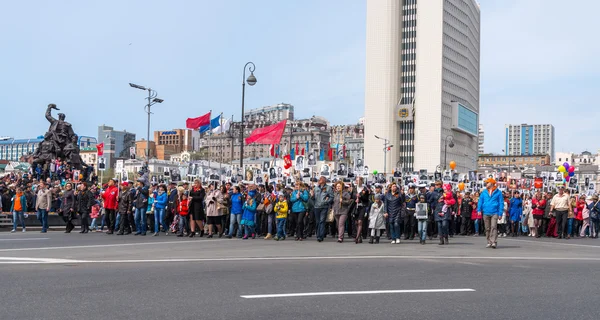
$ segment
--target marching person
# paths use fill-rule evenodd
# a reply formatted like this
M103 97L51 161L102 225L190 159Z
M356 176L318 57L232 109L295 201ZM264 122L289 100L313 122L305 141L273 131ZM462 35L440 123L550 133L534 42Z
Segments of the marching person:
M160 185L154 203L154 212L155 222L154 224L155 232L153 236L159 236L160 225L162 225L166 236L168 235L169 227L166 223L166 218L165 211L168 204L168 198L166 189L166 185Z
M371 206L370 211L368 215L369 220L369 224L368 226L371 230L369 244L373 244L374 243L379 244L381 234L386 225L384 213L385 213L384 203L382 201L383 195L378 193L374 195L374 202Z
M552 199L550 204L552 213L553 211L556 218L557 231L558 235L558 239L567 239L567 220L570 208L569 195L565 193L565 188L563 184L559 188L559 192Z
M186 191L185 190L181 196L181 201L180 199L177 203L177 212L180 216L178 229L178 233L177 237L183 237L186 229L187 227L187 217L189 212L188 207L188 192Z
M331 187L327 185L327 180L323 175L319 179L317 186L311 191L311 196L314 201L314 206L315 218L317 233L317 238L318 242L322 242L325 237L325 220L326 220L329 208L333 201L334 195Z
M118 179L114 178L108 181L108 186L105 191L101 194L104 201L105 217L108 230L107 234L113 234L115 227L115 222L117 206L118 188L114 183L118 183Z
M342 243L344 235L345 229L345 224L348 217L350 207L352 200L350 193L344 190L345 187L343 182L339 181L336 185L336 191L334 195L334 199L333 203L332 208L336 222L338 231L338 243Z
M207 238L213 238L213 227L216 226L217 228L219 238L223 237L222 236L222 229L220 211L219 213L218 207L223 200L223 196L220 190L216 188L216 183L210 183L206 197L205 202L205 210L207 218L208 232Z
M201 186L200 180L196 179L193 184L192 188L189 193L189 207L190 227L191 231L189 237L194 237L196 234L198 232L202 238L204 232L203 223L205 219L204 201L206 193L205 189Z
M47 188L46 182L41 181L38 186L38 189L36 199L35 209L37 212L37 218L40 222L42 227L41 233L46 233L48 229L48 214L51 208L52 200L52 194L51 190Z
M405 201L404 195L400 193L398 185L394 183L391 187L390 191L386 193L384 206L386 210L384 216L388 221L392 240L391 241L392 244L400 244L400 224L401 212L403 209L403 205Z
M497 242L498 232L497 227L498 221L504 210L504 201L502 193L496 186L496 182L494 178L489 178L486 183L486 190L483 190L480 195L477 210L478 214L483 216L486 234L487 243L486 248L497 248Z
M26 198L23 192L21 187L16 187L16 194L12 197L12 201L10 211L13 215L13 228L11 231L11 233L17 232L16 231L19 220L21 221L22 229L23 234L26 232L26 228L24 214L26 210Z
M89 191L87 187L87 183L83 182L79 184L79 192L76 199L76 210L79 214L81 218L81 229L80 233L84 234L89 232L89 216L91 212L92 207L95 203L94 195Z
M404 226L404 240L413 240L414 238L415 231L413 227L415 219L415 211L416 203L419 202L419 198L416 193L416 186L414 183L410 183L408 187L408 194L405 195L405 199L406 213L403 220Z
M59 213L62 217L66 224L65 233L70 233L75 227L72 221L75 217L74 218L76 207L75 209L76 201L75 193L73 190L73 186L70 182L65 185L65 190L62 195L61 200L61 205L59 211Z
M147 186L145 186L143 179L138 179L133 201L133 204L135 208L135 219L136 231L135 235L139 235L146 236L146 225L147 227L146 215L148 204L149 194L149 190Z
M121 183L121 191L118 198L118 211L121 217L119 227L119 231L116 235L132 234L131 225L129 219L131 215L131 211L133 207L133 195L129 188L129 182L125 181Z
M291 215L295 216L296 226L296 234L295 241L302 241L306 239L304 232L308 206L309 194L305 186L302 182L296 182L295 189L292 193L290 199L291 204L292 202Z

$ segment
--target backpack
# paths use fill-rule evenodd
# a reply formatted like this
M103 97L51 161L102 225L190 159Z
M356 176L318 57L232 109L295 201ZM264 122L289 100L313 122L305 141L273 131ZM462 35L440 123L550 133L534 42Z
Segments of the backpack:
M594 220L598 220L600 215L600 211L597 206L597 205L599 201L596 201L592 206L592 207L590 210L590 219Z

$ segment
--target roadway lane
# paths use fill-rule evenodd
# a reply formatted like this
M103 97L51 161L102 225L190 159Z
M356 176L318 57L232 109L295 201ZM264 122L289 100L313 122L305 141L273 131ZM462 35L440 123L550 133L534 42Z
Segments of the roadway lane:
M3 319L104 319L108 317L126 317L132 319L226 319L252 317L271 319L405 319L410 317L440 319L448 317L498 319L591 319L596 316L594 295L600 263L598 241L586 239L559 242L555 240L502 239L498 250L483 249L484 238L455 238L450 246L419 245L413 241L398 245L383 244L375 245L331 242L319 244L314 241L300 243L291 241L179 239L169 236L143 239L95 234L86 236L47 233L49 240L31 241L0 241L0 271L4 276L1 298ZM475 289L471 292L362 294L356 295L335 295L341 291L452 289ZM240 296L269 294L314 293L333 292L328 296L319 296L247 299ZM9 259L41 259L29 264L6 264L19 261ZM35 237L27 234L13 237ZM2 233L0 240L8 237Z

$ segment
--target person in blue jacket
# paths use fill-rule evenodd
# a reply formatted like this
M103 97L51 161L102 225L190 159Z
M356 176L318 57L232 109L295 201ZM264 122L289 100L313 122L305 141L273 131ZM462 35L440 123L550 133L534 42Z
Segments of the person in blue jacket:
M492 177L486 181L486 189L481 192L477 208L478 213L483 216L485 226L487 243L486 248L497 248L497 228L498 218L501 217L504 209L504 201L502 193L496 186L496 181Z
M232 239L235 228L236 222L238 226L237 235L238 238L242 238L242 228L241 221L243 210L244 199L239 186L233 186L233 192L231 195L231 200L230 221L229 232L227 238Z
M168 202L168 196L166 190L166 186L160 184L154 203L155 229L154 237L159 235L159 227L161 223L166 235L168 235L169 228L167 225L165 220L166 216L166 209Z
M243 211L241 224L245 227L245 233L242 240L247 240L251 235L254 240L255 238L254 230L255 226L255 217L257 206L258 205L255 199L249 194L246 201L243 206Z
M306 239L306 235L304 235L304 221L307 216L308 210L307 205L308 207L309 194L307 190L305 185L301 182L296 182L295 186L295 190L291 193L290 201L292 205L290 217L292 221L296 221L296 234L295 241L302 241Z
M510 205L509 209L510 221L512 237L518 236L519 230L519 224L523 211L523 203L521 198L519 192L515 191L512 198L510 200Z

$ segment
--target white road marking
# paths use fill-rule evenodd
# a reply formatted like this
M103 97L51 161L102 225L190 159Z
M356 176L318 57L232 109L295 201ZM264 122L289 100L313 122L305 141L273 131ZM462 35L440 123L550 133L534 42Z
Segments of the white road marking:
M51 238L15 238L13 239L0 239L0 241L29 241L44 240L48 240Z
M100 260L80 260L58 259L48 259L26 258L32 260L22 262L29 264L38 263L37 260L44 260L39 264L57 263L55 264L66 263L89 264L104 264L108 263L119 264L152 263L202 262L232 262L255 261L298 261L329 260L384 260L388 259L407 260L419 260L423 259L438 260L503 260L526 261L600 261L600 257L513 257L491 256L486 257L474 256L327 256L295 257L234 257L212 258L181 258L159 259ZM2 260L10 260L14 258L10 257L0 257L0 264L7 264L8 262ZM11 261L10 264L20 263L17 261Z
M79 249L98 248L115 247L138 246L154 245L171 244L191 244L210 243L218 241L226 241L226 239L214 239L216 240L196 241L186 241L182 240L178 241L153 242L135 243L114 244L98 245L69 246L55 247L48 247L26 248L18 248L4 249L0 249L0 252L28 251L47 250Z
M328 296L341 295L360 295L379 294L402 293L437 293L460 292L475 292L475 289L421 289L419 290L390 290L368 291L351 291L329 292L296 293L280 294L251 295L244 295L240 296L241 298L248 299L280 298L293 297Z
M0 257L0 264L51 264L74 263L80 263L84 261L78 260L59 259L49 258L32 258L10 257Z
M510 239L506 239L503 238L499 241L506 241L525 242L535 244L543 245L556 246L566 246L583 247L600 249L600 246L590 245L581 244L565 243L554 242L538 241L528 240Z

